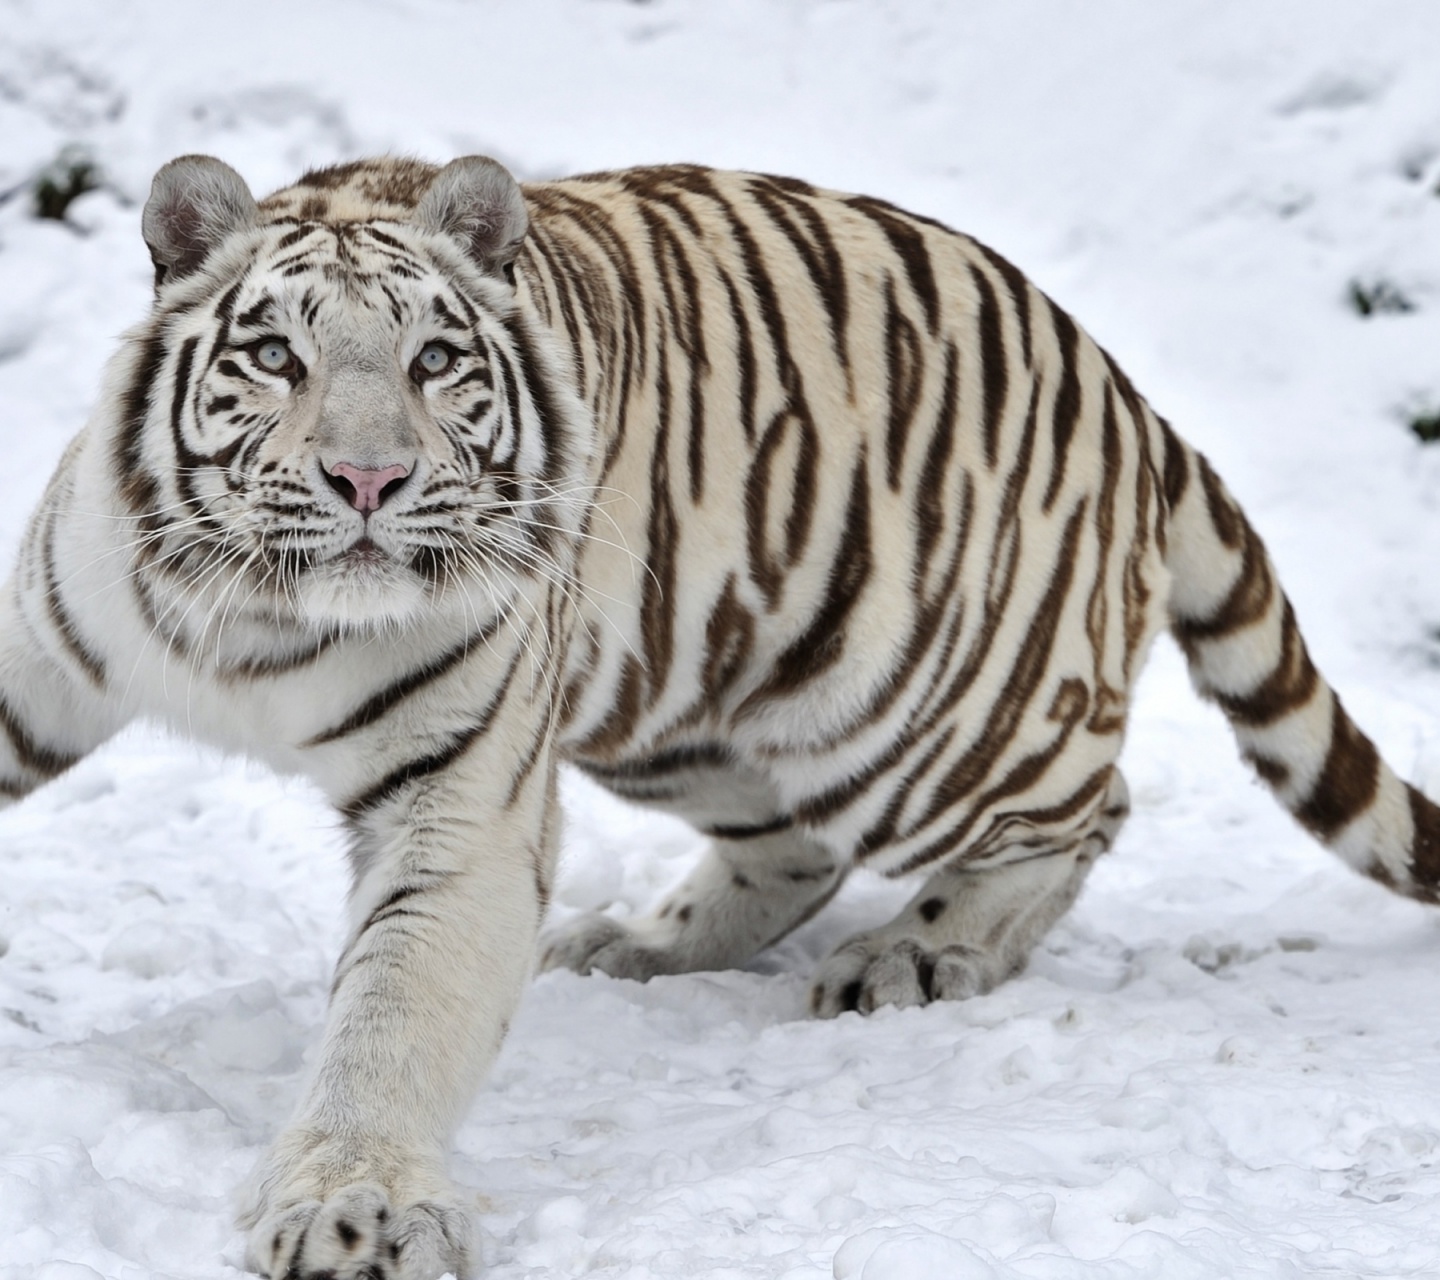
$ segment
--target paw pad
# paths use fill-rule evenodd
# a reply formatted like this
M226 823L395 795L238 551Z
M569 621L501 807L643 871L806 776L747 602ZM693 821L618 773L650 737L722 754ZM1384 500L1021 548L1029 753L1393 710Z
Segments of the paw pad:
M471 1255L469 1216L459 1206L423 1200L395 1212L385 1191L375 1184L355 1184L336 1192L323 1202L303 1201L264 1223L252 1234L250 1266L272 1280L435 1280L448 1271L462 1277L468 1274Z
M989 991L1001 975L991 975L986 952L964 944L950 944L933 953L911 937L885 939L863 935L838 949L818 970L810 995L810 1009L815 1016L832 1017L847 1011L868 1013L887 1005L903 1008L927 1004L935 1000L963 999Z

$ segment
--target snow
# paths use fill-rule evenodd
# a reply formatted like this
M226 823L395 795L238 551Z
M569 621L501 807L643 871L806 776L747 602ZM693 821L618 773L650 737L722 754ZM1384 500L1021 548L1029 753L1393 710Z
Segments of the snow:
M1423 0L1174 0L1142 7L1119 0L891 0L542 0L499 6L452 0L320 0L297 4L0 0L0 312L0 547L12 548L63 444L84 419L115 334L146 308L150 274L137 223L150 172L175 153L213 151L267 190L309 166L376 151L493 152L527 177L677 158L774 170L887 197L979 235L1031 273L1111 350L1158 409L1209 454L1267 538L1319 663L1397 769L1440 791L1440 445L1422 448L1404 427L1406 412L1440 408L1440 77L1440 8ZM744 971L633 982L550 973L529 990L500 1061L457 1136L454 1174L475 1199L488 1277L740 1280L1085 1280L1436 1276L1440 1258L1431 1206L1440 1189L1440 1023L1434 1015L1440 917L1352 876L1309 842L1249 779L1216 712L1197 703L1167 641L1143 681L1125 759L1136 811L1118 846L1021 976L985 998L818 1024L803 1016L807 971L841 938L892 910L906 889L859 876L824 914ZM135 728L0 820L0 1280L207 1280L241 1273L230 1195L285 1117L321 1019L346 879L332 818L306 786ZM640 910L695 856L695 837L567 778L570 829L558 909ZM66 143L87 145L108 178L60 224L31 219L24 186ZM1415 309L1361 319L1346 299L1352 282L1398 287Z

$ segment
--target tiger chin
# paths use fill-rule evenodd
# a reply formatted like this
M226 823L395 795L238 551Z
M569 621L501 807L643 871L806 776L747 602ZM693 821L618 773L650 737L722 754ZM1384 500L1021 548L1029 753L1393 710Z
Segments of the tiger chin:
M295 588L299 612L319 631L334 629L347 631L398 630L422 623L426 609L435 607L434 594L423 580L368 537L362 536L326 561L311 566Z
M471 1215L444 1172L450 1134L501 1043L535 956L561 828L556 768L567 761L621 796L680 815L709 837L708 850L683 882L638 921L585 914L539 939L540 964L633 978L739 965L823 908L856 864L920 880L904 910L844 943L815 973L809 1008L819 1017L976 996L1017 971L1113 842L1129 809L1117 762L1134 683L1155 633L1168 626L1261 779L1307 830L1363 874L1428 903L1440 884L1440 810L1388 768L1313 666L1262 542L1206 461L1149 407L1106 353L1011 264L976 241L874 198L822 191L797 180L677 164L520 185L494 160L468 156L441 167L389 157L322 169L259 201L222 161L188 155L159 170L141 222L157 278L151 314L122 338L93 417L58 465L0 601L0 800L18 800L141 715L313 779L333 803L348 835L353 885L322 1043L300 1103L250 1182L243 1216L250 1267L275 1280L425 1280L474 1272Z

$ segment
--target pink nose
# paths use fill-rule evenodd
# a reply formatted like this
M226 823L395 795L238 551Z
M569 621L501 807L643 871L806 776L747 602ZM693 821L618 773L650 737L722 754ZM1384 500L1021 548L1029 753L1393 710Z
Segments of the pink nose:
M333 465L328 471L332 486L346 498L354 508L363 513L378 510L385 500L410 473L410 467L398 464L377 470L360 468L344 462Z

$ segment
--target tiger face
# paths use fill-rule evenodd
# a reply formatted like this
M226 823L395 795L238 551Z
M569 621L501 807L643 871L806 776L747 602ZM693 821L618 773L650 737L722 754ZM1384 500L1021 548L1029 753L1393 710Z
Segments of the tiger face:
M577 524L583 411L563 387L545 341L516 307L510 261L492 273L432 208L418 210L415 220L264 217L246 191L228 193L243 213L190 270L166 241L164 220L146 213L158 278L156 338L175 371L175 403L150 409L169 416L168 433L152 433L151 487L165 496L155 516L167 526L169 563L217 591L264 613L283 612L317 629L348 629L402 625L444 608L484 617L506 609L521 581L564 576L562 537ZM197 201L193 182L179 198Z

